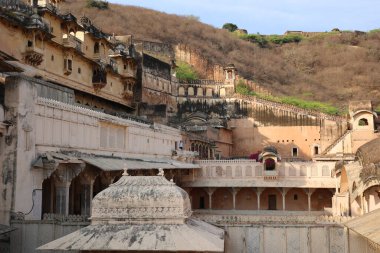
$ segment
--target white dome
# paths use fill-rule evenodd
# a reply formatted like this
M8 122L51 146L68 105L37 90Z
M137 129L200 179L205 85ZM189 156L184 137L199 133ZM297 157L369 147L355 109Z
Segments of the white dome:
M123 175L116 183L112 184L106 189L96 195L92 201L92 224L101 223L115 223L140 224L144 223L155 224L183 224L187 218L191 215L191 208L188 194L174 183L169 181L163 176L131 176Z

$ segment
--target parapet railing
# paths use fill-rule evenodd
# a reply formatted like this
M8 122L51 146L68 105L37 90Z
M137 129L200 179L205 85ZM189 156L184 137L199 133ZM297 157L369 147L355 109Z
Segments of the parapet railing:
M224 80L220 80L202 79L198 79L196 80L192 80L186 81L180 80L180 82L178 83L187 85L189 84L200 85L221 85L225 84L225 82Z
M241 163L247 163L261 165L263 164L256 161L257 160L249 159L232 159L230 160L199 160L195 163L201 164L214 163L221 163L219 164L226 163L236 164Z
M243 225L254 224L258 225L263 224L290 224L294 225L299 224L340 224L348 221L354 217L341 216L321 215L320 212L309 212L309 214L304 214L307 212L301 212L298 216L297 212L275 211L279 214L268 214L268 211L257 211L257 214L248 215L234 214L207 214L199 213L195 211L192 215L206 222L211 223L218 225Z

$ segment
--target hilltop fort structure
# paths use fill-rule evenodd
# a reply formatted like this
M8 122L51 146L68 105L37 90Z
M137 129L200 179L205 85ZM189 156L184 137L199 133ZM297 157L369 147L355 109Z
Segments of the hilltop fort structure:
M0 0L0 158L0 252L36 252L37 247L46 250L109 251L113 250L203 252L352 252L361 247L371 252L380 252L380 240L361 231L368 217L379 217L379 213L368 213L379 208L380 162L379 121L370 101L350 101L348 116L331 115L236 93L236 87L242 84L263 95L271 92L256 83L241 77L233 64L225 66L212 64L195 50L186 46L134 40L133 35L117 35L104 32L87 17L76 17L69 13L60 13L58 0L31 1L27 4L12 0ZM185 81L176 79L176 63L180 61L192 65L203 79ZM78 244L89 231L100 240L92 245ZM148 226L157 240L157 248L145 241ZM116 236L122 236L129 239L129 244ZM115 247L99 242L112 241ZM101 238L102 229L108 232Z

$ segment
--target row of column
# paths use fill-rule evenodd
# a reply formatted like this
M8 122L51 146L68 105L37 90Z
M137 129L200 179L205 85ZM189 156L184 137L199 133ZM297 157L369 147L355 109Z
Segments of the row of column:
M42 201L47 201L44 212L53 212L57 214L68 215L80 211L80 215L90 215L91 209L92 198L94 194L94 183L97 177L101 176L102 185L103 184L107 186L111 184L117 175L109 172L102 172L96 169L84 169L85 165L81 164L74 165L69 165L58 166L49 179L50 181L50 187L46 185L43 185L43 195L46 199ZM79 195L80 201L78 198Z
M286 195L291 188L277 188L282 195L282 205L284 212L286 209ZM236 208L236 196L237 194L241 189L242 188L232 187L227 189L231 190L230 191L232 195L233 209L234 211ZM313 193L314 193L316 189L310 188L306 188L302 190L304 190L307 196L308 202L308 211L311 211L311 197ZM214 193L218 188L210 187L204 189L207 192L209 200L209 209L212 209L212 197ZM262 193L266 188L261 187L257 187L255 192L256 192L257 196L257 204L258 210L262 210L261 209L260 197Z

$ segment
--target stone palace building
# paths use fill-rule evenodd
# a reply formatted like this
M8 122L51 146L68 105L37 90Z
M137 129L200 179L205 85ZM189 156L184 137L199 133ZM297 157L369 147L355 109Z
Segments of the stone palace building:
M379 121L370 101L350 101L348 117L325 114L235 93L236 85L242 82L254 90L266 93L264 88L240 76L233 64L207 69L209 78L184 83L175 77L176 60L200 65L201 57L184 45L173 46L161 43L135 40L132 35L106 34L86 16L80 17L59 11L60 0L29 1L0 0L0 180L0 252L35 252L39 250L66 250L92 252L128 251L161 252L329 252L355 253L358 248L380 253L380 239L365 232L365 222L380 214L374 210L380 208L380 148ZM98 239L86 245L91 235Z

